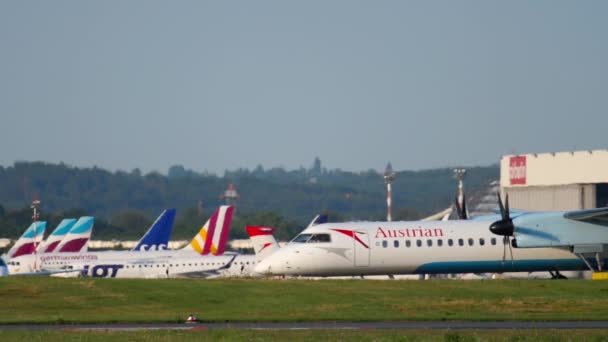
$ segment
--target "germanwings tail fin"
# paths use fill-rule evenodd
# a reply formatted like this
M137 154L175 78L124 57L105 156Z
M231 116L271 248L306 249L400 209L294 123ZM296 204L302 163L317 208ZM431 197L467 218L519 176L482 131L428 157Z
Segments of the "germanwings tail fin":
M86 216L84 217L80 217L70 230L55 249L56 252L84 252L88 249L87 245L89 240L91 236L92 231L94 222L94 218Z
M256 258L258 262L262 260L273 253L280 248L276 240L273 235L274 229L270 227L248 226L245 228L252 242L254 250L256 254Z
M11 249L9 250L7 254L9 258L14 258L23 255L27 255L35 253L37 247L41 242L43 238L46 227L46 222L42 221L33 222L17 241L15 243Z
M63 219L51 234L47 238L44 242L39 245L36 251L38 253L49 253L53 252L66 235L69 232L76 222L76 219Z
M189 244L182 249L187 250L193 250L202 255L206 255L210 254L215 255L221 255L224 253L230 229L234 208L233 206L221 206L202 227Z
M167 249L168 243L172 232L176 211L175 209L166 209L161 214L151 226L146 233L132 250L133 251L151 251Z

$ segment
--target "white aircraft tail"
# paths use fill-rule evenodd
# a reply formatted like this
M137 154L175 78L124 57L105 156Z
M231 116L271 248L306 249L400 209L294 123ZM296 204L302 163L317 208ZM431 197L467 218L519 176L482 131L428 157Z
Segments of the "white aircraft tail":
M54 252L86 252L88 248L88 242L91 236L95 218L86 216L84 217L80 217L74 224L70 230L64 237L55 249Z
M7 254L9 258L14 258L19 256L24 255L34 254L38 246L42 241L46 227L46 222L42 221L36 221L38 222L33 222L23 234L15 243L11 249L9 250Z
M254 250L256 254L256 258L259 262L273 253L280 248L276 240L273 235L275 229L270 227L248 226L245 228L252 242Z
M49 253L53 252L60 243L71 229L74 225L76 223L76 219L63 219L52 233L48 236L46 240L39 245L36 251L38 253Z
M185 250L193 250L202 255L206 255L210 254L215 255L221 255L224 253L230 230L232 217L234 210L234 206L220 206L220 207L201 228L199 232L195 236L190 243L183 248Z

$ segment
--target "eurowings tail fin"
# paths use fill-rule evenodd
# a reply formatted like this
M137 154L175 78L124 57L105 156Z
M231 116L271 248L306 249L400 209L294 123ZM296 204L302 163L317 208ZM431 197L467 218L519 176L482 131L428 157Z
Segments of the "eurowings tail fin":
M273 235L275 229L270 227L248 226L245 228L252 242L254 250L256 254L256 258L258 262L262 260L273 253L280 248L276 240Z
M84 216L86 217L80 217L63 239L59 244L55 250L57 252L84 252L88 249L87 245L92 233L94 222L94 217Z
M230 230L231 222L234 210L234 206L221 206L202 227L188 245L183 248L185 250L193 250L202 255L206 255L210 254L215 255L222 255L224 252Z
M172 232L176 211L175 209L166 209L161 214L151 226L146 233L132 250L133 251L151 251L167 249L168 243Z
M46 222L42 221L38 221L32 223L28 228L16 242L7 254L9 258L14 258L23 255L27 255L35 253L37 247L41 242L43 238L46 227Z
M49 253L53 252L73 226L76 222L76 219L63 219L51 234L47 238L44 242L39 245L37 249L37 253Z

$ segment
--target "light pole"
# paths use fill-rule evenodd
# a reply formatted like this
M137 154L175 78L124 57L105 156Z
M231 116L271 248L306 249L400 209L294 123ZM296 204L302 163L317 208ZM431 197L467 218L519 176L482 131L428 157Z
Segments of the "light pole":
M393 172L392 166L390 162L388 162L387 166L386 166L383 178L385 183L387 187L387 221L392 221L392 182L394 181L395 177L395 172Z

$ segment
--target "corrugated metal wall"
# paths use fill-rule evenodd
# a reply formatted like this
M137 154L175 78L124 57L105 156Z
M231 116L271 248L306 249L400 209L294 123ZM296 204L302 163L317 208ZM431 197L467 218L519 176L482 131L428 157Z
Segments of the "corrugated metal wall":
M594 184L574 184L572 185L549 186L506 187L502 190L509 194L509 203L511 208L539 211L550 211L590 209L596 207L596 189Z

